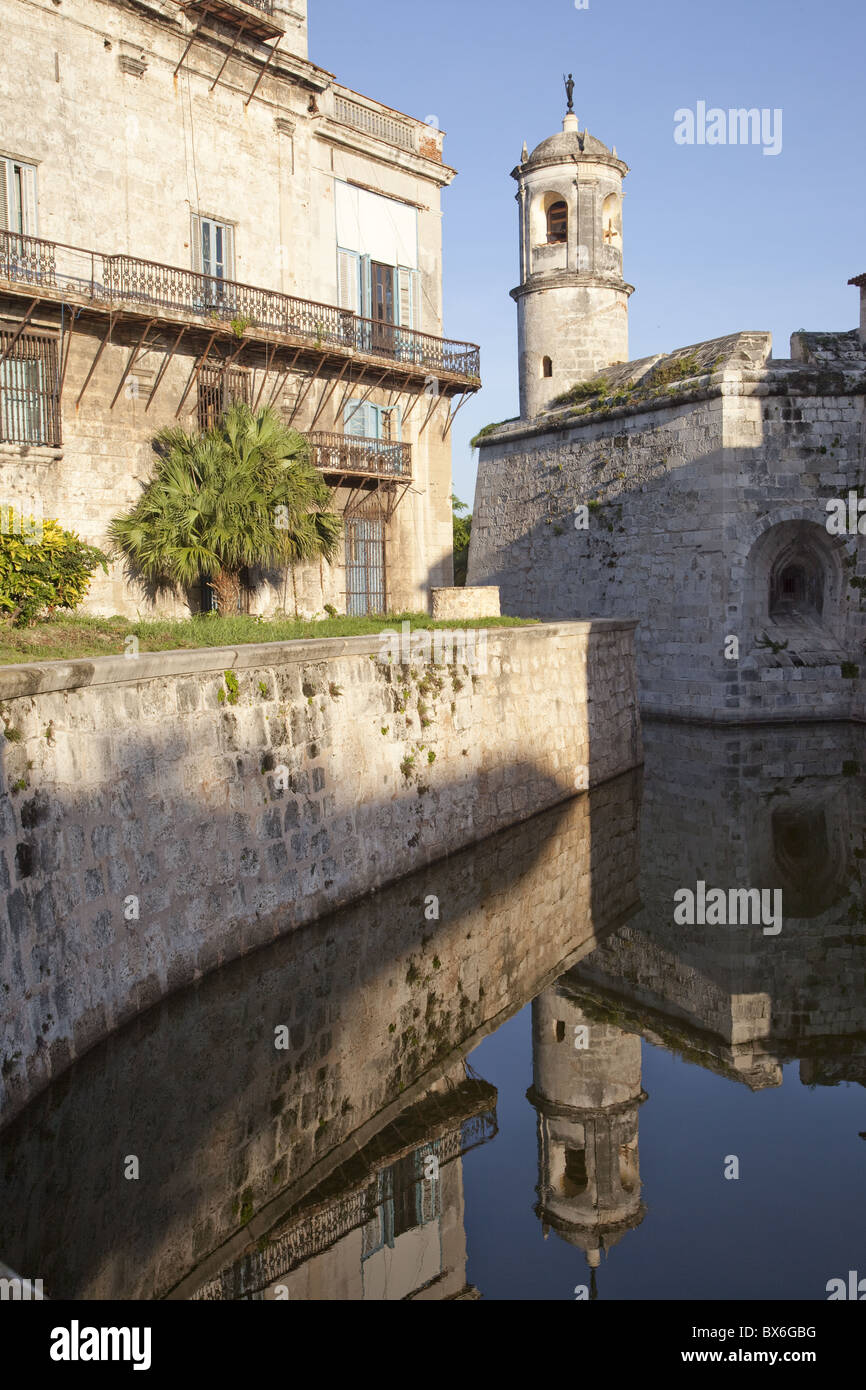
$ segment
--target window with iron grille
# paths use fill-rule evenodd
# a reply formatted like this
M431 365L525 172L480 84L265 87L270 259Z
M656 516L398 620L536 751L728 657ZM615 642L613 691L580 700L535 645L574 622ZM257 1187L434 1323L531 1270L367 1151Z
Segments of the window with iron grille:
M61 444L60 414L58 392L57 340L51 336L26 330L15 339L15 330L10 327L0 329L0 442L56 446Z
M250 376L248 370L241 368L224 368L215 364L202 367L198 380L198 425L203 430L211 428L232 404L238 402L250 405L251 401Z
M349 616L361 616L386 612L386 521L379 505L373 500L363 505L355 516L345 521L346 611Z

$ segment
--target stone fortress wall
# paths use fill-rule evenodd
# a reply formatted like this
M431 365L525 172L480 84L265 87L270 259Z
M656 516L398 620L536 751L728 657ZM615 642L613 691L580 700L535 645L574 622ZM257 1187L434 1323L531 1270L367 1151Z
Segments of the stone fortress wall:
M627 388L637 366L648 372L652 362L611 369L606 401L503 427L481 446L468 579L470 585L498 584L504 611L555 619L578 615L638 617L638 662L643 712L733 723L766 718L863 718L866 554L860 536L828 534L826 501L862 488L865 360L836 360L835 369L770 360L770 334L740 334L673 354L661 364L674 373L684 361L691 378L674 387ZM775 581L800 570L817 598L788 613ZM735 637L737 658L726 655Z
M179 652L5 668L0 673L0 711L5 727L0 846L4 914L0 935L0 979L3 991L0 1104L5 1119L93 1044L159 999L213 969L347 902L639 764L641 752L630 622L609 622L460 633L487 643L445 665L425 662L414 647L388 665L380 636Z

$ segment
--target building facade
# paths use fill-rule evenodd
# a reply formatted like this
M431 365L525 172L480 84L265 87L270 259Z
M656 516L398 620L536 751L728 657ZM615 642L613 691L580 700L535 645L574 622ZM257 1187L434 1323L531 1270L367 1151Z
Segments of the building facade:
M768 719L864 717L866 547L848 498L864 494L864 396L866 392L866 329L793 335L789 359L774 359L769 332L742 332L638 360L626 361L628 286L622 278L621 184L627 165L567 115L562 132L545 141L515 169L521 213L519 312L520 416L482 434L467 583L499 585L503 612L546 618L636 617L638 672L644 713L735 723Z
M93 544L104 544L106 524L133 503L152 470L154 435L168 425L205 426L232 400L271 405L307 436L345 522L343 546L335 564L298 568L293 576L252 574L247 592L251 611L379 611L426 607L429 588L452 582L450 428L456 409L480 385L478 348L442 338L441 195L455 174L442 160L442 132L347 89L307 57L306 0L0 0L6 57L0 82L0 499L58 519ZM95 575L87 605L96 612L183 614L209 600L205 594L150 590L115 562L109 578Z

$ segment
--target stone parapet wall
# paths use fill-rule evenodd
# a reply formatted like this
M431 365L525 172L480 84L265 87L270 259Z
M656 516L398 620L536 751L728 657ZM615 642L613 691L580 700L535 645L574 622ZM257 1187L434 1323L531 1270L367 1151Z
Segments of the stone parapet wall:
M443 588L433 588L432 593L432 617L437 620L459 619L464 618L500 617L500 598L498 586L488 585L473 587L462 586Z
M448 665L424 661L424 632L389 663L380 636L148 654L0 668L0 710L6 729L0 802L0 882L5 908L0 931L0 983L4 1001L0 1047L0 1115L5 1119L81 1053L154 1002L225 962L427 864L635 766L642 759L630 621L603 621L490 630Z

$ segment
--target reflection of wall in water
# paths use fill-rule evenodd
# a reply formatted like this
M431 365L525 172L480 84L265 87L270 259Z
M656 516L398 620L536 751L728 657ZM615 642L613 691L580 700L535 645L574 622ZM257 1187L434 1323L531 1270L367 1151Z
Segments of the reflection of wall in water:
M580 965L573 978L583 984L596 984L699 1030L725 1044L724 1064L754 1087L780 1084L779 1057L812 1038L866 1032L866 931L860 878L866 844L866 730L858 726L810 726L731 732L650 723L645 728L647 767L642 828L641 911ZM679 926L672 921L675 889L694 886L701 879L710 887L782 888L784 925L778 937L764 936L760 926Z
M538 1115L539 1182L536 1212L544 1225L584 1251L590 1268L597 1269L602 1255L643 1219L638 1148L638 1109L646 1096L641 1087L641 1037L589 1019L576 1002L557 986L551 986L533 1002L533 1085L527 1095Z
M84 1058L0 1135L0 1254L13 1268L38 1269L51 1297L155 1297L164 1295L229 1239L246 1239L249 1215L296 1186L363 1126L380 1127L413 1099L412 1086L429 1085L452 1050L474 1047L480 1032L509 1016L560 971L562 960L592 946L636 901L639 776L628 774L429 868L359 904L225 968L163 1003ZM132 1203L117 1154L138 1154L143 1174ZM274 1028L283 1023L291 1030L289 1051L274 1050ZM440 899L440 920L426 920L425 901L431 893Z

